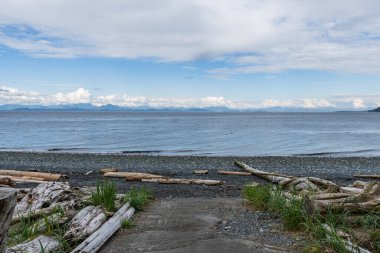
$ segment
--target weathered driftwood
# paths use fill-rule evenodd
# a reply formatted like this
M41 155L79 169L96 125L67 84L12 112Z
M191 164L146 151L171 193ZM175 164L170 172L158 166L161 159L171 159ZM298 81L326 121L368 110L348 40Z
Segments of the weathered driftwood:
M43 182L44 181L59 181L62 177L63 179L63 175L59 174L50 173L38 172L25 171L9 170L0 170L0 175L3 176L23 177L28 177L41 178Z
M19 222L23 219L28 218L34 219L41 216L46 215L52 214L53 213L59 209L66 211L72 209L78 204L77 200L72 200L68 201L55 203L49 206L49 207L38 209L34 211L28 211L21 213L15 214L14 213L11 221L11 225Z
M103 176L108 177L124 178L128 178L136 180L146 179L155 178L164 178L163 176L159 175L152 174L148 173L130 172L108 172L103 175Z
M0 191L0 252L4 252L5 251L6 243L8 237L7 234L8 230L12 217L13 212L16 204L16 192L14 189L6 188L1 188Z
M344 193L332 195L337 197L333 198L325 198L319 196L321 195L316 195L306 198L305 203L309 211L314 212L325 213L331 209L340 211L343 210L347 210L353 213L364 213L373 212L380 213L380 183L373 183L368 184L360 193L345 193L348 195L344 197ZM342 196L339 198L336 196Z
M259 170L253 168L241 162L235 162L235 165L251 173L256 176L263 178L274 183L287 182L289 182L290 179L295 179L296 177L289 176L276 173L272 173L266 172Z
M100 206L87 206L77 213L68 225L68 229L64 236L67 238L74 238L77 240L83 239L87 237L97 230L107 219Z
M234 175L247 176L251 176L252 174L251 172L247 172L233 171L225 171L221 170L217 172L218 174L225 175Z
M56 240L47 236L42 235L28 242L21 244L17 245L7 249L6 253L33 253L46 252L44 253L54 252L59 246L59 242Z
M119 170L116 168L102 168L104 169L100 169L100 173L104 174L110 172L116 172Z
M322 224L324 231L325 229L326 235L327 237L331 239L332 236L333 238L332 234L336 234L337 236L342 237L341 235L344 234L343 238L345 238L343 242L345 247L348 252L363 253L370 253L372 252L359 246L351 242L351 240L346 238L348 235L339 231L335 231L333 228L326 224Z
M11 187L15 187L16 185L14 181L10 178L8 177L0 176L0 184L9 186Z
M143 179L140 181L144 182L148 182L164 184L195 184L214 185L221 185L225 182L218 180L212 180L192 179L183 179L163 178L156 178L154 179Z
M54 203L63 201L71 199L71 194L72 192L68 183L60 182L45 182L47 183L40 184L29 192L17 205L15 210L14 217L21 213L32 212L38 209L49 206Z
M236 165L249 172L256 176L263 178L273 183L279 184L280 186L292 189L293 190L302 191L304 190L319 191L319 189L311 180L317 181L316 180L312 178L310 181L308 178L300 178L292 176L284 175L276 173L271 173L255 169L241 162L235 162Z
M193 173L196 174L208 174L208 170L193 170Z
M108 220L96 231L79 245L70 253L93 253L97 252L116 231L120 228L123 221L127 219L127 220L131 218L135 211L133 207L130 207L129 202L123 206Z
M26 182L24 183L36 183L38 184L48 182L43 180L45 179L42 178L26 176L20 177L10 176L6 176L15 182L17 183L21 182L20 183Z
M357 174L358 175L354 175L354 177L359 178L363 178L376 179L380 179L380 175L371 175Z

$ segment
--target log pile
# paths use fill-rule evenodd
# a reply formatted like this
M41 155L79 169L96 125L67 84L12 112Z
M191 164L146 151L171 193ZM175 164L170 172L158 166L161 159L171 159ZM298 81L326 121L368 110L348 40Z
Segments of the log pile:
M2 202L1 194L0 195L0 204L9 207L6 216L0 215L0 232L3 232L0 242L0 246L5 245L6 237L8 227L11 222L15 224L23 220L32 221L31 225L40 235L33 239L11 247L5 250L5 246L0 251L10 253L31 252L58 252L61 243L54 238L56 237L43 235L47 230L48 224L59 224L68 228L63 235L67 242L77 242L84 241L72 252L97 252L104 243L121 227L122 221L130 219L135 210L128 203L124 204L124 197L121 205L118 201L117 207L122 207L115 213L108 213L100 206L95 206L91 205L83 207L83 199L88 199L90 191L86 189L80 190L64 182L47 182L38 185L38 186L29 190L22 199L16 205L16 190L5 188L1 188L0 194L2 191L12 191L13 197L7 201L8 204ZM107 215L112 216L107 221ZM12 217L13 208L15 211ZM0 212L4 211L0 207Z
M65 176L60 174L49 173L39 172L26 171L8 170L0 170L0 186L6 186L15 187L16 183L42 183L48 181L59 181L65 178Z
M328 210L333 209L339 211L348 211L352 213L380 213L380 182L369 182L355 181L352 185L346 186L339 186L333 182L315 177L297 177L284 175L275 173L271 173L255 169L241 162L235 162L236 165L255 176L263 178L282 187L282 188L290 190L292 193L296 192L305 197L305 205L310 212L326 213Z

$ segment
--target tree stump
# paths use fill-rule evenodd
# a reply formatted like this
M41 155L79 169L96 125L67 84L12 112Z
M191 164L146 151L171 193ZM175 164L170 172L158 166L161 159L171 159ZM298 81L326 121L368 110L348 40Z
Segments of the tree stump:
M0 188L0 253L4 253L6 248L7 234L8 230L16 203L16 196L17 192L13 189L5 188Z

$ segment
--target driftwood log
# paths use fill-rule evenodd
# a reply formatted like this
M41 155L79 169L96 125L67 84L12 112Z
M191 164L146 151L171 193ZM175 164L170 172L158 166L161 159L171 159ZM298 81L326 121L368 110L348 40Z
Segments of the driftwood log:
M59 181L62 177L63 179L63 175L59 174L50 173L38 172L22 171L12 170L0 170L0 176L4 176L21 177L26 177L39 178L43 180L41 181Z
M326 194L319 194L307 197L305 200L305 203L308 210L312 212L327 213L330 209L340 211L347 210L353 213L380 213L380 183L373 182L369 184L365 188L358 193L337 193L328 195Z
M247 176L251 176L252 174L251 172L247 172L233 171L225 171L221 170L217 172L218 174L225 175L236 175Z
M12 189L6 188L0 188L0 251L1 253L5 252L6 243L7 239L7 234L8 230L12 217L13 212L16 204L16 191Z
M212 180L192 179L185 179L161 178L156 178L154 179L144 179L140 180L143 182L147 182L165 184L194 184L213 185L221 185L225 182L218 180Z
M58 210L62 210L65 211L70 210L75 208L75 207L78 203L78 201L74 199L69 201L55 203L49 206L49 207L38 209L32 212L28 211L22 213L14 214L11 221L11 225L19 222L23 219L28 218L34 219L39 217L42 216L51 214Z
M112 177L121 178L125 178L128 180L139 180L143 179L160 178L164 178L163 176L159 175L152 174L148 173L130 172L108 172L103 175L106 177Z
M368 175L358 174L353 176L357 178L361 178L376 179L380 179L380 175Z
M11 187L15 187L16 185L16 184L12 179L8 177L0 176L0 184L3 185L9 186Z
M235 166L236 165L258 177L265 179L273 183L279 184L281 186L285 188L290 188L290 189L299 191L306 190L318 191L319 189L318 187L307 178L300 178L292 176L284 175L276 173L271 173L255 169L241 162L235 162Z
M115 232L120 228L123 221L131 218L135 211L133 207L130 207L129 202L123 206L108 220L95 232L74 249L71 253L94 253L98 251Z
M116 172L119 170L116 168L102 168L104 169L100 169L100 173L104 174L110 172Z
M208 174L208 170L193 170L193 173L196 174Z
M370 253L372 252L359 246L351 242L352 241L348 238L347 240L343 239L344 245L347 251L347 252L364 253ZM336 231L330 226L326 224L322 224L323 228L324 229L326 233L328 238L331 239L332 235L334 234L338 235L343 233L338 233L341 231ZM347 235L344 236L347 237Z
M74 238L77 240L83 239L87 237L97 230L107 219L100 206L87 206L77 213L71 221L68 226L68 230L65 234L65 238Z
M37 253L42 252L46 253L53 252L59 247L59 242L56 240L47 236L42 235L28 242L21 244L17 245L7 249L6 253Z
M16 207L14 217L21 213L32 212L38 209L49 206L54 203L63 201L71 199L71 194L72 192L68 183L60 182L45 182L47 183L40 184L34 188L18 203Z

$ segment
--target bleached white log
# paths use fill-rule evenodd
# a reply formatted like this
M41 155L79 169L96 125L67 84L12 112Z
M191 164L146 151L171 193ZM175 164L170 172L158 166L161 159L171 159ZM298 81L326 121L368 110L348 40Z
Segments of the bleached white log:
M71 198L70 193L72 192L68 183L60 182L48 182L41 184L31 190L17 205L14 214L14 218L21 213L29 212L33 212L41 208L50 206L51 204Z
M20 222L21 219L29 218L33 218L33 219L43 215L47 215L52 213L57 210L58 207L64 211L66 211L72 209L76 206L77 202L77 200L73 199L73 200L62 202L54 203L50 206L46 208L44 208L38 209L32 212L31 211L27 211L23 213L13 214L12 221L11 219L11 224L16 224L14 223Z
M221 185L225 182L218 180L211 180L191 179L183 179L163 178L155 178L153 179L144 179L140 180L143 182L147 182L165 184L197 184L202 185L200 184L213 186L216 185Z
M236 165L245 170L252 173L254 175L265 179L273 183L277 183L277 184L284 180L288 181L290 179L294 179L298 177L289 176L275 173L271 173L255 169L241 162L235 162L235 166Z
M7 235L12 216L16 203L16 192L14 189L6 188L1 188L0 191L0 252L4 252L8 235Z
M345 193L357 194L362 192L364 190L359 188L353 187L340 187L339 190L340 192Z
M103 175L103 176L108 177L113 177L128 178L126 177L140 179L144 178L148 179L149 178L164 178L163 176L154 174L147 173L131 172L108 172Z
M7 249L6 253L38 253L42 252L46 253L53 252L59 247L59 242L56 240L47 236L42 235L28 242L21 244L17 245Z
M247 176L251 176L252 174L251 172L247 172L235 171L223 171L221 170L217 172L217 174L226 175L236 175Z
M346 249L348 252L357 253L372 253L372 252L357 245L351 242L350 239L344 240L343 238L344 245ZM334 233L339 236L339 231L335 231L333 228L326 224L322 224L323 227L326 232L326 236L329 238L333 237L330 235Z
M96 231L84 241L74 249L71 253L93 253L97 252L116 231L121 227L121 223L126 219L130 219L134 213L134 208L129 206L129 202L123 206L108 220Z
M208 170L193 170L193 173L196 174L208 174Z
M101 206L87 206L77 213L69 224L68 229L65 235L66 238L82 239L90 235L98 229L106 220L106 216L103 212Z

